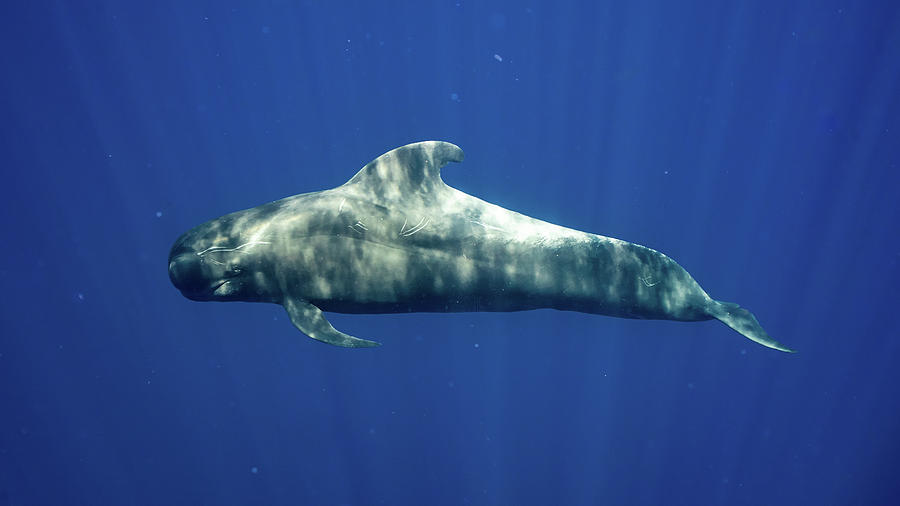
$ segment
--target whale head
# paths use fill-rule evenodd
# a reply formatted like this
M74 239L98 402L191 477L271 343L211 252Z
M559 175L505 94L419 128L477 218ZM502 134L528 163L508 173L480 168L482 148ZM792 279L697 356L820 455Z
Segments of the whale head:
M228 234L223 234L220 220L214 220L190 230L176 240L169 254L168 271L171 282L186 298L197 301L268 301L273 298L268 294L265 270L261 268L265 263L265 252L270 243L262 240L241 238L231 239Z

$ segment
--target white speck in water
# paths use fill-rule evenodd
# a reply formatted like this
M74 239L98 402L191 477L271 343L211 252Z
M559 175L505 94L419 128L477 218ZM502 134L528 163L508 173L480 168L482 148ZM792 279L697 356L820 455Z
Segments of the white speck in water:
M156 211L155 215L157 218L161 218L163 214L162 211Z
M476 349L480 347L480 344L479 343L475 343L474 345L474 349L475 347Z
M85 299L85 298L84 294L79 292L79 293L76 294L76 298L80 301L84 301Z
M450 99L455 102L460 102L460 98L458 94L458 93L454 93L456 92L450 94Z
M496 61L501 62L503 61L503 59L501 55L495 53L493 56Z
M250 468L250 472L253 474L258 474L259 470L257 466L251 466Z

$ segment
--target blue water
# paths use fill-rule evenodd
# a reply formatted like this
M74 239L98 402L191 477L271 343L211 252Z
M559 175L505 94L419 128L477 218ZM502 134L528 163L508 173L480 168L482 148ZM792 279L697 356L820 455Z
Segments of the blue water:
M0 285L0 505L221 505L888 504L900 501L900 386L897 314L900 133L900 4L893 2L358 2L36 2L7 2L0 10L0 157L3 179ZM467 160L444 169L446 183L489 201L558 224L645 244L676 258L712 296L750 308L774 338L800 351L792 355L761 347L715 321L699 323L626 320L549 310L494 314L328 315L341 331L385 343L378 349L346 350L317 343L294 330L279 305L189 302L171 285L166 272L168 250L181 232L208 219L290 195L339 186L370 160L397 146L427 138L451 141L465 149Z

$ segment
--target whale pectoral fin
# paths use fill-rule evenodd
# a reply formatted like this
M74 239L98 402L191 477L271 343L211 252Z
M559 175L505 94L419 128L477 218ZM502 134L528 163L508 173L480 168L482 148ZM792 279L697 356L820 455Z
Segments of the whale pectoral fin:
M335 329L325 317L320 309L314 305L299 299L286 298L283 303L294 326L308 336L319 341L337 346L353 348L381 346L376 342L357 338L343 333Z
M745 309L734 303L716 301L712 301L709 312L713 316L744 336L754 341L767 347L786 352L794 353L794 350L785 346L769 336L752 313Z

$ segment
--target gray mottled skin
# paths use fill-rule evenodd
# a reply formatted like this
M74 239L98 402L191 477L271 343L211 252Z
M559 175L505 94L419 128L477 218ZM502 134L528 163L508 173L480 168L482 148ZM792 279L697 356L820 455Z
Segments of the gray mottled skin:
M629 318L699 321L717 318L749 338L773 349L792 351L767 336L752 314L736 305L712 300L687 272L667 256L640 245L554 225L496 206L447 186L440 178L440 170L447 162L463 160L463 151L451 143L432 141L402 146L365 165L348 183L333 189L298 195L218 218L188 231L176 241L169 258L170 279L188 298L199 300L272 302L284 305L294 325L309 336L338 346L359 347L377 344L335 331L320 312L365 313L509 311L549 308Z

